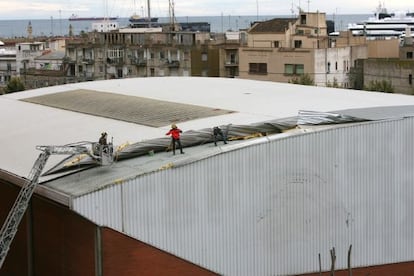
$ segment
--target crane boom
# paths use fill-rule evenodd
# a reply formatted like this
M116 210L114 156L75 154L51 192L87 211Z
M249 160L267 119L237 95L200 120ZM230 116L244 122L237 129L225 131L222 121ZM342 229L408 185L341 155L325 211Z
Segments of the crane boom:
M37 149L42 151L35 162L28 176L28 180L20 191L0 231L0 269L3 264L15 235L17 233L18 227L23 217L28 206L33 193L38 183L41 174L45 166L47 161L51 154L73 154L88 153L88 149L83 146L36 146Z

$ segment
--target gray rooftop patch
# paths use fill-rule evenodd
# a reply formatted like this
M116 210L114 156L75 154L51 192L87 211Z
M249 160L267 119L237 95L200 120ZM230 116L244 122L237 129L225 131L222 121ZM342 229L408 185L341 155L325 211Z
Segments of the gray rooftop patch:
M51 94L23 99L23 101L44 105L77 112L129 122L148 126L157 127L165 126L173 123L177 123L196 119L233 113L233 111L205 107L144 98L97 91L80 89L78 90Z

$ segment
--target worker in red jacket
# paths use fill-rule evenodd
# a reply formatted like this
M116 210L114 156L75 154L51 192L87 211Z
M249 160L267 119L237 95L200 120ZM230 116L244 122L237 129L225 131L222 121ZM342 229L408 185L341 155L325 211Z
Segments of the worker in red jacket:
M167 135L171 135L172 141L172 145L173 153L175 156L176 143L178 144L181 154L184 154L180 140L180 135L182 132L182 130L178 128L174 123L173 125L172 123L171 128L166 134Z

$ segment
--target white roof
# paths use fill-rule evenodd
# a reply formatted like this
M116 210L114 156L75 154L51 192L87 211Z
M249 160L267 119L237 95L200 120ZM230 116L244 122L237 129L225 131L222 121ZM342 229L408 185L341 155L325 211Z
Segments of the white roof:
M371 92L280 83L236 79L189 77L156 77L152 78L135 78L77 83L31 90L0 96L0 125L2 152L0 156L0 168L26 178L39 153L36 149L36 145L62 145L82 141L97 141L101 132L106 131L114 140L115 146L127 142L132 143L153 138L164 137L170 126L152 127L101 117L25 102L18 100L32 97L81 89L127 95L180 103L236 111L229 114L193 120L180 123L179 127L184 130L195 130L225 124L248 124L281 118L296 116L299 110L330 111L357 108L414 105L414 97L406 95ZM46 169L48 169L63 157L52 156Z

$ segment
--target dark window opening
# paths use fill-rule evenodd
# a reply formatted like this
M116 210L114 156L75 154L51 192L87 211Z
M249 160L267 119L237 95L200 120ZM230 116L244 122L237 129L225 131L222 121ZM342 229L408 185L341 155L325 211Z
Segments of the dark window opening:
M304 14L302 15L301 16L301 23L302 25L306 25L306 15Z
M267 63L249 63L249 73L252 74L267 74Z

